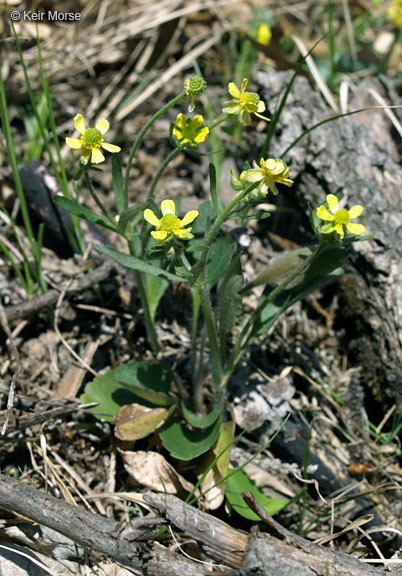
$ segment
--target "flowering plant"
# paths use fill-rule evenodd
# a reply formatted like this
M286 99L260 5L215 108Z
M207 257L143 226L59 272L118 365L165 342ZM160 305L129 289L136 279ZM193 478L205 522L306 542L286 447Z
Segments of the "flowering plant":
M157 431L162 445L178 459L189 460L233 440L233 431L228 435L227 422L223 423L224 390L234 370L252 343L263 337L289 306L325 284L334 281L342 272L341 265L345 258L344 244L350 243L365 231L364 225L349 222L362 214L363 208L357 205L348 210L339 207L339 199L330 193L327 197L328 209L323 205L310 212L319 244L288 253L273 262L251 282L245 284L242 272L240 253L230 235L225 232L225 223L235 219L245 226L249 220L268 216L267 211L250 213L254 206L265 201L267 194L278 195L282 186L292 188L291 169L282 158L261 157L244 167L238 178L232 173L227 175L234 191L233 197L225 206L218 196L215 166L210 164L210 200L180 216L180 199L164 198L160 204L160 215L155 201L160 180L170 162L184 153L199 154L199 147L208 146L208 136L224 122L238 114L241 125L251 123L251 115L267 120L262 114L267 108L257 93L246 91L248 80L244 79L239 90L234 82L229 82L229 93L234 98L223 107L224 116L206 126L202 114L188 117L180 111L171 125L173 151L160 164L144 201L130 206L128 190L130 169L136 153L147 131L160 116L187 98L191 112L206 88L205 81L197 77L185 80L183 92L157 112L139 133L132 147L124 179L117 145L104 143L103 136L109 127L107 120L100 120L93 128L86 129L83 117L79 113L73 123L81 135L80 139L66 138L67 144L73 149L80 149L81 168L76 177L77 183L83 174L88 189L99 209L98 214L70 199L57 197L56 202L74 214L100 224L120 235L127 243L127 253L107 245L98 245L97 250L133 270L150 350L159 364L145 370L157 370L158 378L148 378L145 387L138 379L138 364L133 369L135 383L126 381L122 370L111 371L112 384L99 395L103 380L88 384L83 401L99 401L98 411L117 410L115 401L105 404L105 395L111 397L119 387L129 385L135 393L136 411L141 402L153 405L152 416L133 419L123 402L115 418L117 438L125 440L136 440ZM191 355L191 373L184 376L193 383L184 390L172 367L164 358L157 330L157 313L159 302L172 281L187 288L192 302ZM116 205L116 214L109 213L97 196L89 176L91 165L105 161L100 147L112 153L112 176ZM212 376L213 402L208 406L205 383L200 368L208 349ZM245 318L241 299L258 285L264 286L255 309ZM175 381L175 396L170 391L170 381ZM194 413L186 404L190 394ZM184 403L180 406L177 397L178 393ZM230 336L236 327L236 339ZM319 220L326 222L321 228Z

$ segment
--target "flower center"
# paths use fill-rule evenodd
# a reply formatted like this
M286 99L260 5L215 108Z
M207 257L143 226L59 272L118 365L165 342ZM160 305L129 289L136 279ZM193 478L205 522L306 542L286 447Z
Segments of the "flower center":
M337 211L336 211L334 215L334 221L338 224L346 225L349 224L350 220L350 216L347 210L345 209L341 209Z
M179 218L178 218L174 215L169 213L163 216L160 222L160 229L166 231L171 232L171 231L180 227L180 223Z
M90 128L86 130L85 130L83 134L82 135L82 139L84 143L87 147L100 147L103 142L103 135L101 131L99 129L95 128Z

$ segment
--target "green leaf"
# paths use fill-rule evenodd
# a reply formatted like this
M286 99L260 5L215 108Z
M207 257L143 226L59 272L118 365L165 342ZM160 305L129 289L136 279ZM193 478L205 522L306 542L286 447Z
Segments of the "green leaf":
M213 425L202 430L191 430L184 425L172 419L168 420L162 427L159 434L163 445L171 454L172 457L182 460L188 461L193 459L208 451L215 444L220 432L221 418L217 418Z
M169 285L169 281L163 278L147 275L146 280L147 291L149 308L152 321L154 321L157 308L162 297Z
M270 515L274 515L288 504L290 500L268 498L259 490L243 470L240 469L226 479L226 486L225 495L230 504L236 512L245 518L254 521L262 520L247 506L240 493L247 492L251 492L259 503Z
M164 392L156 391L150 388L147 388L133 384L125 383L125 386L129 388L137 397L147 401L147 402L156 406L163 407L168 407L176 405L176 400L172 397Z
M122 365L117 368L97 377L86 386L85 390L80 399L82 403L86 404L95 402L99 405L91 409L98 418L112 422L115 415L121 407L128 404L139 403L145 405L154 404L146 401L135 393L140 387L144 390L152 390L158 393L168 394L170 390L171 377L161 366L142 362L136 362L126 365Z
M213 425L216 420L221 417L222 409L222 396L216 403L215 407L213 409L209 414L200 416L191 411L183 404L182 407L183 414L187 422L192 426L196 428L203 429L207 428Z
M217 188L216 171L215 167L213 163L210 163L209 166L210 188L210 192L213 206L215 211L216 217L218 217L220 212L219 209L217 193Z
M79 203L67 198L60 196L54 196L53 199L54 203L69 212L86 220L104 227L111 230L116 231L116 225L104 216L100 214L94 212L88 208L79 204Z
M120 234L124 234L126 230L127 226L129 222L137 217L139 221L142 217L142 213L140 216L140 212L146 208L147 204L145 201L136 205L126 209L122 212L119 218L118 225L118 230Z
M149 264L133 256L120 252L109 246L99 244L95 247L98 251L110 257L120 264L131 269L135 269L150 275L158 277L164 277L179 282L186 282L187 280L171 273Z
M228 234L220 233L212 245L208 253L205 270L205 279L210 289L215 283L216 283L224 269L228 267L231 261L234 249L234 242Z
M117 209L119 216L128 208L128 199L126 194L124 190L122 170L121 159L119 154L112 154L112 183L114 194L115 201Z
M236 323L240 317L242 306L242 300L239 294L243 284L243 276L236 274L234 274L227 279L225 278L218 290L218 307L219 327L219 331L225 332L231 329Z
M265 268L261 274L253 281L243 288L242 293L243 293L260 284L278 284L294 274L297 270L302 268L307 259L313 254L313 250L307 246L303 248L281 254L272 260Z
M284 289L279 293L275 299L267 304L261 311L259 317L254 324L251 336L261 335L271 328L281 314L296 302L304 298L310 294L323 287L336 281L343 273L341 266L347 258L347 251L341 247L333 245L326 245L316 257L312 258L309 266L299 275L300 280L297 284L290 288ZM266 287L262 296L261 300L268 298L273 289L272 285Z

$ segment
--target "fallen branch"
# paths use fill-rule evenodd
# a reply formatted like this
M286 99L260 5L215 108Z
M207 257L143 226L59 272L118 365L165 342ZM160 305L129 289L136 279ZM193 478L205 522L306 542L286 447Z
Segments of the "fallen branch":
M274 574L285 576L314 576L327 574L331 576L379 576L383 571L365 565L354 557L327 549L292 534L272 519L264 519L277 536L258 534L255 529L251 536L233 528L227 524L189 505L172 495L146 493L143 497L145 501L164 515L178 529L197 541L202 549L213 562L192 560L169 550L154 542L154 534L150 528L167 521L153 516L134 519L128 523L119 523L106 517L89 512L46 494L23 483L0 474L0 507L22 515L61 533L88 550L96 551L129 568L138 576L194 576L206 572L202 565L219 563L219 569L224 568L226 574L270 576ZM251 498L251 506L255 508Z
M4 309L7 320L9 322L20 319L26 319L36 314L42 310L54 306L57 302L60 295L60 290L52 289L47 292L36 297L27 300L17 305L10 306ZM98 283L104 281L113 275L118 269L115 262L107 261L92 272L79 279L74 281L66 291L67 296L84 291Z

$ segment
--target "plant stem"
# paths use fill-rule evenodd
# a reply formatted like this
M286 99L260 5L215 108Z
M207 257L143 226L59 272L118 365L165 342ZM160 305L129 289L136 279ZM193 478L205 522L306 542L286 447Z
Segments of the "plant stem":
M213 312L208 292L203 282L198 282L195 288L198 292L201 305L205 320L210 348L210 352L215 384L219 388L222 377L222 367L221 363L217 333Z
M85 170L84 173L84 178L89 191L91 195L97 206L105 217L115 225L115 221L111 215L102 203L94 190L87 170Z
M213 225L208 236L199 261L195 266L195 270L192 282L194 284L197 279L203 270L209 250L218 232L220 227L236 204L240 203L243 199L248 194L255 188L257 187L259 183L255 182L246 189L239 192L227 206L218 216Z
M154 195L155 189L163 173L171 161L172 161L183 151L176 147L168 156L161 165L158 170L153 180L150 188L148 193L147 200L149 201L154 200Z
M216 120L213 124L209 126L209 130L211 131L214 130L214 129L225 121L229 119L230 115L226 114L226 115Z
M160 117L170 108L182 100L186 97L186 93L184 91L175 98L169 102L156 113L145 125L138 135L131 149L126 170L125 181L125 193L127 197L128 191L129 179L131 167L133 162L134 156L144 136L148 130L156 120Z

